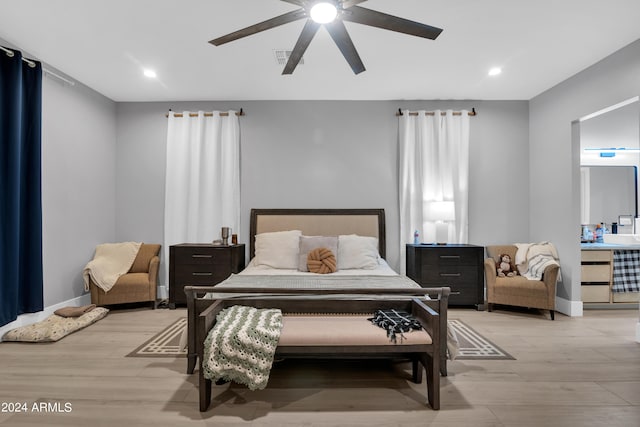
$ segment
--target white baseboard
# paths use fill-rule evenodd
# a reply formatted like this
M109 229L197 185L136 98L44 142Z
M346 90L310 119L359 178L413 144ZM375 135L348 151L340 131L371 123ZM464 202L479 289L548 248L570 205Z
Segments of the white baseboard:
M2 340L2 336L11 329L35 323L45 319L56 311L57 309L69 306L81 306L91 304L91 297L89 293L86 294L51 306L46 307L41 311L36 313L22 314L14 321L4 326L0 327L0 341Z
M567 300L556 296L556 311L572 317L583 317L583 305L582 301L575 301Z

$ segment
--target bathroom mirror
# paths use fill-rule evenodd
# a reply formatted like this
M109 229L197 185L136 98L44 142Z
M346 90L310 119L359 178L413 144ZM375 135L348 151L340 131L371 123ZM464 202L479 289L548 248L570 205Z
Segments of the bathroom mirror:
M637 216L637 168L633 166L581 166L583 193L583 205L582 220L583 224L591 224L603 222L610 224L618 221L619 215L630 215Z
M638 215L638 182L637 171L640 164L640 97L635 97L615 105L584 117L579 120L581 179L581 224L594 224L602 222L609 224L617 222L620 215ZM629 229L621 232L628 233Z

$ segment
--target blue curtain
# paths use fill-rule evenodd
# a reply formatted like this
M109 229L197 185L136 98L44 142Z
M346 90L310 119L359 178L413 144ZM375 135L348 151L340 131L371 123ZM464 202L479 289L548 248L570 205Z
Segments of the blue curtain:
M0 326L15 320L19 314L43 311L42 227L41 188L41 121L42 99L42 70L40 62L32 61L33 67L23 60L21 53L15 50L12 57L0 49Z

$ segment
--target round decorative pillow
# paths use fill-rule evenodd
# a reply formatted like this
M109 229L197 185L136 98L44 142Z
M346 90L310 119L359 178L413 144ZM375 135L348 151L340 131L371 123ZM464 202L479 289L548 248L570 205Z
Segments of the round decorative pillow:
M309 252L307 259L307 265L310 272L321 274L334 273L337 269L337 265L335 256L331 250L327 248L322 247L320 248L316 248Z

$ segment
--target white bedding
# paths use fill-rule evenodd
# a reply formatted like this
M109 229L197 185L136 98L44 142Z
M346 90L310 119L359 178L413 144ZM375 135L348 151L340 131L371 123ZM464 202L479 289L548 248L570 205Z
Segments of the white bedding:
M328 290L341 289L338 293L331 294L331 298L346 299L410 299L417 295L401 295L385 292L385 290L414 288L421 289L420 285L408 277L397 274L383 259L379 258L377 269L346 269L328 274L320 274L300 271L296 269L273 268L265 265L257 265L252 261L241 273L233 274L223 281L215 285L215 289L234 288L229 292L209 292L203 298L212 299L258 298L262 299L277 298L301 295L294 292L290 294L287 290ZM316 295L304 294L305 299L320 299L327 298L327 292L321 292ZM359 290L379 290L381 293L344 293L348 289ZM255 291L257 289L276 289L283 290L276 293L267 291L263 292ZM242 293L241 289L253 289L250 294ZM420 297L430 299L429 295L420 293Z
M264 265L257 265L254 257L245 269L241 271L238 275L275 275L279 276L284 275L321 276L315 273L307 272L303 272L296 269L288 269L274 268ZM331 277L334 276L394 276L398 275L388 264L384 259L380 258L378 260L378 267L374 269L343 269L323 276Z

